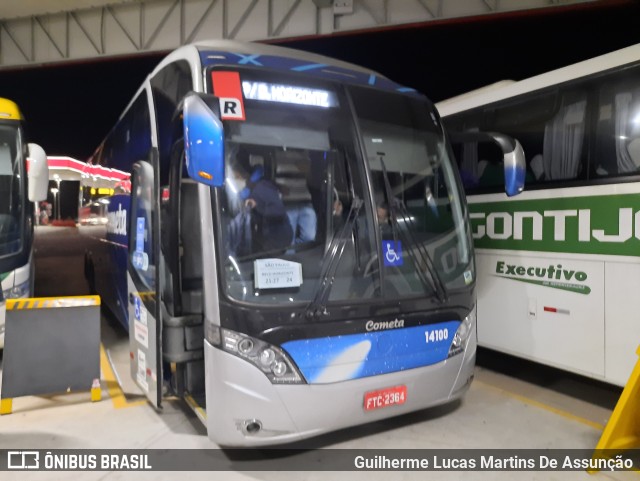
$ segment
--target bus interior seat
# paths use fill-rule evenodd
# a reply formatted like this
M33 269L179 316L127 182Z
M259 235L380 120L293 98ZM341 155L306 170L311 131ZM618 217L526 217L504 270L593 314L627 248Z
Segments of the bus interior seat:
M504 168L502 163L494 160L491 161L482 159L478 163L478 175L479 173L478 184L481 187L494 187L501 186L504 181Z
M180 211L180 239L182 248L181 257L181 276L183 313L203 313L202 297L203 275L200 215L198 204L198 184L191 180L183 180L180 185L181 194Z
M543 180L544 176L544 169L543 156L540 154L536 154L531 160L529 166L533 175L536 180Z
M311 202L311 195L307 185L307 180L305 175L298 167L294 161L287 162L280 160L276 166L275 181L282 189L282 194L283 202Z
M274 180L280 190L283 203L289 219L293 233L292 243L311 242L315 240L317 229L317 213L313 206L311 193L307 184L307 177L303 171L299 168L299 161L295 159L287 160L279 159L276 168ZM304 225L300 223L300 209L307 209L307 214L310 219L310 225Z

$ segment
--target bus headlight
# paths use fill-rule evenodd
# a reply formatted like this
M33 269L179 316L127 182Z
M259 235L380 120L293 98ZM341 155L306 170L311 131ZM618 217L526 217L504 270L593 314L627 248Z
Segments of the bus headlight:
M27 281L23 283L15 286L9 289L3 291L3 295L5 299L21 298L28 297L30 288L30 283L31 282Z
M465 345L467 340L475 328L476 318L476 307L475 304L473 308L470 312L462 321L455 334L450 348L448 358L458 354L463 351Z
M276 356L275 352L271 349L268 348L261 350L259 359L260 360L260 364L266 367L267 367L271 366L273 362L274 363Z
M217 327L207 323L206 338L211 344L227 352L237 356L251 363L260 369L269 379L273 384L300 384L305 382L299 372L283 350L277 347L250 336L226 329Z
M287 371L287 367L285 363L281 361L277 361L272 364L271 369L275 376L280 377L285 375Z

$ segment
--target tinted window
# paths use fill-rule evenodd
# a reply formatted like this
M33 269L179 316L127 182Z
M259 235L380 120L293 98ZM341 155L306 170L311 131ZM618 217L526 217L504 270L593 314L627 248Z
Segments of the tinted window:
M527 167L527 185L543 184L587 178L588 162L588 144L590 130L588 89L579 86L544 92L533 92L524 96L487 106L482 109L455 115L444 121L451 131L493 131L503 133L518 139L524 149ZM469 144L458 146L456 155L466 189L489 189L501 190L503 185L503 169L501 152L491 144Z
M105 141L101 148L100 163L109 167L129 172L134 162L147 159L151 145L151 135L149 109L145 90L136 99L123 117Z
M598 106L596 124L596 137L595 141L596 159L593 175L597 177L637 174L640 168L640 68L635 67L617 72L602 83L598 91Z
M22 132L16 121L10 124L0 124L0 257L6 255L19 252L22 247L21 239L22 219L24 204L23 184L21 180L24 160L21 149L21 138Z
M152 93L155 106L156 120L158 132L158 145L161 168L161 184L167 184L167 166L169 166L172 144L182 136L181 124L173 118L179 103L186 94L193 89L193 85L189 65L186 61L180 61L171 64L164 68L155 76L151 80Z

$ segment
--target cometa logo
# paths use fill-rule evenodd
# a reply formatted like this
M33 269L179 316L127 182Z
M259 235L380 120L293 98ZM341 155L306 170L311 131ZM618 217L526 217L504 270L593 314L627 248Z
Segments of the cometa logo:
M396 319L392 321L383 321L375 322L370 320L366 323L365 327L367 331L375 331L387 329L404 328L404 320Z
M588 280L588 275L584 272L566 268L562 264L550 265L546 267L532 266L526 266L514 264L509 264L503 261L496 261L495 276L504 278L538 285L546 287L564 290L580 294L588 295L591 291L590 287L583 283Z

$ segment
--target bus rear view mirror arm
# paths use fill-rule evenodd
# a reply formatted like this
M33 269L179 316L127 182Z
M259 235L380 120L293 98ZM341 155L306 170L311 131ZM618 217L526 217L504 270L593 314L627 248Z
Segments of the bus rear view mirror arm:
M523 149L518 140L504 134L495 132L481 132L449 132L449 136L452 143L488 142L492 142L499 146L503 155L504 170L505 192L509 197L517 195L524 190L526 167L525 157Z

